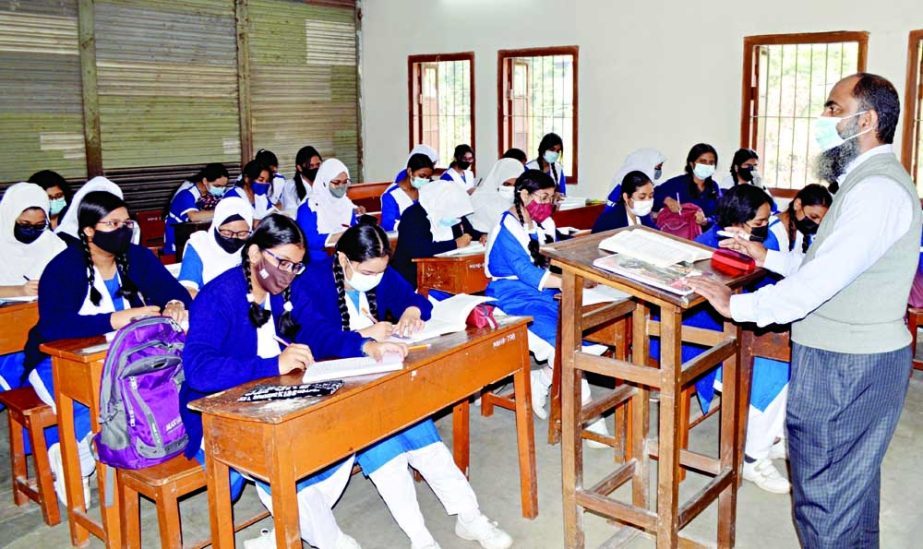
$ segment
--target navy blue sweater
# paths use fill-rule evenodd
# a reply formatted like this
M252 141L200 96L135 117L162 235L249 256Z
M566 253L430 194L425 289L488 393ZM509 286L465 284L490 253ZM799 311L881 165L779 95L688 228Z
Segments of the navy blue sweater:
M628 216L625 203L618 201L614 207L604 209L592 227L592 233L597 233L629 226ZM650 228L657 229L656 225L650 215L639 217L639 219L642 225Z

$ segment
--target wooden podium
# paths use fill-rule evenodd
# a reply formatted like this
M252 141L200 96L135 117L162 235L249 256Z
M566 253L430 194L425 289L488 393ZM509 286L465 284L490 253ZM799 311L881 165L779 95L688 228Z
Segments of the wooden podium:
M740 364L740 329L729 321L722 332L682 327L683 314L706 303L697 293L683 297L592 266L595 259L611 254L597 248L600 241L617 232L612 231L542 247L542 252L552 260L552 265L562 268L561 349L563 383L562 424L562 464L565 543L568 548L584 548L583 509L627 525L611 541L617 542L622 534L638 530L654 535L658 548L696 547L700 544L679 536L679 531L718 498L718 547L732 548L735 541L736 495L745 429L746 407L741 413L742 379L749 379L750 364ZM586 371L621 380L634 388L631 403L632 458L591 487L584 487L582 445L576 427L580 417L580 380ZM632 318L632 361L598 357L581 352L581 333L595 325L593 316L579 313L584 283L589 280L627 292L636 303ZM682 388L724 362L719 459L680 448L683 426L679 425ZM679 502L680 466L714 477L687 502ZM734 278L713 271L708 260L698 262L694 267L737 289L763 276L763 270ZM659 437L650 438L650 389L659 389ZM661 337L660 369L648 367L649 336ZM708 350L683 365L681 361L681 344L685 342L707 346ZM657 493L653 508L649 497L651 460L657 460ZM630 504L608 496L630 480L632 497ZM660 322L650 319L651 307L659 308ZM648 229L633 227L621 231Z

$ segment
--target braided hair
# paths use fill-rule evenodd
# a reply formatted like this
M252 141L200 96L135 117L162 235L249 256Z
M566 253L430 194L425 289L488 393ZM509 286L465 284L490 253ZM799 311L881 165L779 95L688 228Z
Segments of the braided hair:
M89 245L89 240L84 230L86 228L94 228L101 220L114 211L121 208L127 209L127 205L121 198L107 191L95 191L87 194L81 203L78 212L78 231L87 271L87 280L90 290L90 299L94 306L99 306L103 297L95 286L95 269ZM129 276L129 258L127 252L115 256L116 265L120 280L120 287L116 295L131 301L141 295L136 285Z
M345 289L345 276L344 271L338 259L338 254L342 253L350 262L360 263L371 259L382 258L390 258L391 254L390 243L386 233L376 222L374 218L363 218L360 223L346 230L336 244L333 266L333 270L338 296L338 306L341 317L341 326L344 331L350 331L350 316L348 312ZM371 317L378 319L378 308L376 288L365 292L368 301Z
M540 170L533 169L525 172L517 178L514 188L514 206L516 210L517 216L524 229L529 232L522 212L523 204L520 192L524 190L530 194L542 189L556 189L555 181L547 174ZM547 264L547 258L540 253L540 244L538 240L529 237L528 248L533 264L539 267L545 267Z
M247 299L249 303L249 318L252 324L258 329L271 319L271 312L255 301L253 290L252 270L249 252L251 246L255 246L261 251L270 249L285 244L294 244L304 248L305 244L305 238L300 228L295 221L281 214L271 214L261 220L259 227L255 230L241 250L242 264L243 273L247 284ZM279 320L279 330L283 336L292 339L299 332L300 326L292 316L293 307L291 299L291 285L283 291L284 311Z
M802 188L796 195L789 204L787 210L788 221L786 229L789 241L789 252L794 249L795 238L797 234L796 215L795 217L794 205L795 199L800 200L802 209L808 206L821 206L829 208L832 203L832 196L828 190L823 186L818 184L811 184ZM810 239L805 234L802 244L802 253L806 253L810 243Z
M538 165L543 170L546 165L550 166L554 182L558 182L559 177L554 163L550 164L547 163L544 158L544 153L554 147L559 145L563 149L563 141L561 137L554 132L544 135L539 144L538 151Z

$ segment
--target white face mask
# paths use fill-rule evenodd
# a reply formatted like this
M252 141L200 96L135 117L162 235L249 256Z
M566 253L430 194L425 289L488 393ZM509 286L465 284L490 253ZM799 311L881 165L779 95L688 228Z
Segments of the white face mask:
M635 216L642 217L646 216L650 214L653 208L654 200L650 199L651 200L635 200L632 207L630 208L632 212Z
M867 111L862 111L843 117L828 117L820 116L814 120L813 132L814 138L821 151L825 152L843 145L847 140L855 138L865 133L869 132L872 128L860 132L854 135L845 138L840 135L837 126L841 121L858 116Z
M501 185L498 189L498 193L502 198L510 203L514 201L514 194L515 188L512 186Z
M360 292L367 292L377 287L380 283L383 277L384 272L373 275L363 274L354 269L350 263L350 268L352 271L352 275L346 279L350 287Z
M708 179L710 177L715 174L716 168L714 165L710 165L706 164L696 163L693 170L694 175L698 178L702 180Z

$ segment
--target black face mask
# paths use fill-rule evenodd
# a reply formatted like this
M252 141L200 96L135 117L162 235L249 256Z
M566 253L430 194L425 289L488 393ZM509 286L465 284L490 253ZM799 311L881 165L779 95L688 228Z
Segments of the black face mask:
M216 230L213 234L216 242L226 253L231 254L239 252L246 242L246 240L232 237L229 238L221 236Z
M92 242L101 249L115 255L121 255L128 251L133 233L132 229L127 227L121 227L113 231L105 232L98 230L95 231Z
M14 224L14 238L18 241L24 244L30 244L37 240L42 235L46 229L46 226L39 227L31 225L24 225Z
M746 168L742 168L738 169L738 174L741 180L748 182L751 182L753 179L753 173L752 175L753 167L748 167Z
M799 220L796 217L795 224L797 230L806 235L812 235L816 233L820 225L806 216Z
M304 178L312 182L316 179L317 173L319 168L303 168L302 174Z
M461 170L466 170L471 166L471 162L463 161L457 161L456 166Z
M768 224L761 227L750 227L750 240L757 242L764 242L768 238L769 230Z

